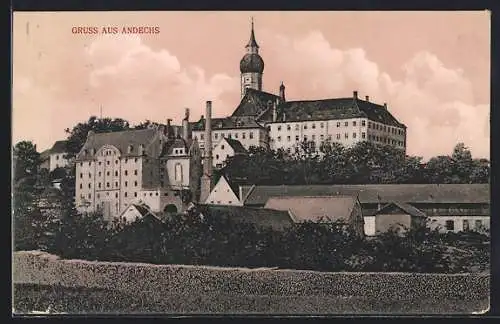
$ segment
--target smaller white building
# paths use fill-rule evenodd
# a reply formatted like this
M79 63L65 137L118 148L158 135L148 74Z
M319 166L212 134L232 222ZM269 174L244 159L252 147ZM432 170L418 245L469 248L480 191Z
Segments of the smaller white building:
M236 155L246 155L247 151L246 150L240 141L234 139L226 138L222 138L215 146L213 150L213 166L220 169L226 166L227 159Z
M46 169L50 172L58 168L63 168L69 165L70 161L64 157L67 153L66 145L67 141L60 141L56 141L53 146L49 149L41 153L41 157L42 161L40 168L42 169Z
M119 217L120 219L125 221L128 223L130 223L140 219L142 219L148 216L151 216L155 218L159 218L157 216L147 205L143 204L131 204L123 211Z
M239 196L241 196L239 188L234 182L230 182L225 176L221 176L220 178L210 193L204 204L217 205L243 206L243 203Z

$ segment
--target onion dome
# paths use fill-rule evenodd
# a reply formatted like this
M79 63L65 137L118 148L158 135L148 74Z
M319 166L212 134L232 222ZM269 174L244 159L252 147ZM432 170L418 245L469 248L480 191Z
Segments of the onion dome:
M241 59L240 64L240 72L243 73L252 73L250 72L258 73L262 73L264 69L264 62L260 55L256 53L251 53L247 54Z

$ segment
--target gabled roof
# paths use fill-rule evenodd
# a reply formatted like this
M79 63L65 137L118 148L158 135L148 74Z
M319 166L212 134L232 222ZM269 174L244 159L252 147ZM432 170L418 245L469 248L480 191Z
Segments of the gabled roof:
M242 154L247 152L245 148L243 146L240 141L233 139L228 138L224 138L225 140L231 147L237 155L238 154Z
M40 153L40 159L42 162L50 158L51 151L52 150L48 149Z
M223 173L222 174L220 178L224 178L227 183L235 195L241 200L244 198L245 193L242 193L243 197L239 197L239 191L240 186L243 187L247 186L250 182L246 179L237 178L229 177L227 174Z
M160 220L160 218L153 212L151 210L147 205L143 204L131 204L130 206L125 209L122 213L123 214L128 211L129 208L132 207L136 209L139 213L141 215L141 219L143 219L146 217L151 217L157 220Z
M281 98L279 96L262 91L248 88L244 96L241 100L238 106L231 116L233 117L240 116L251 116L255 118L265 111L270 110L269 102L273 103Z
M289 101L283 102L277 106L277 122L289 121L328 120L355 118L367 118L373 121L397 127L405 127L405 125L399 122L384 106L358 99L350 98L334 98L332 99L294 101ZM267 122L272 122L272 110L268 110L261 118Z
M44 151L40 153L40 157L41 161L45 161L49 158L51 154L57 154L66 153L67 151L66 144L67 146L67 141L65 140L59 140L61 141L56 141L53 146L49 149L45 150Z
M374 215L383 214L389 209L392 207L396 207L400 209L408 214L412 216L419 217L426 217L425 213L420 210L417 208L406 203L400 202L392 202L382 207L380 210L376 211Z
M271 210L263 208L256 208L236 206L210 205L199 205L198 210L203 214L213 217L230 218L235 221L243 223L251 223L259 227L267 228L271 228L275 230L281 230L286 228L292 226L293 222L288 212L286 211Z
M297 185L265 186L256 186L253 188L244 202L245 205L264 205L270 197L291 196L319 196L342 195L354 195L358 194L359 199L361 203L388 203L394 201L409 203L490 203L490 186L487 184L379 184L369 184L367 185ZM251 186L245 186L244 191L249 191Z
M94 159L92 150L98 151L103 145L111 145L117 148L121 152L122 156L138 156L139 148L140 144L144 145L146 152L149 156L153 153L159 154L159 152L148 151L148 146L158 133L158 130L154 128L145 128L147 129L121 131L117 132L97 133L90 133L87 138L87 140L79 154L77 156L77 160ZM129 145L132 145L133 149L129 154L128 149ZM81 154L87 149L87 154Z
M60 141L56 141L50 150L50 154L65 153L67 152L67 146L66 148L67 142L66 140L58 140Z
M304 222L308 221L317 222L329 222L342 221L347 222L351 217L354 208L357 202L357 196L340 196L322 197L301 196L299 197L274 197L269 199L265 205L265 208L286 211L290 211L292 217L295 222Z

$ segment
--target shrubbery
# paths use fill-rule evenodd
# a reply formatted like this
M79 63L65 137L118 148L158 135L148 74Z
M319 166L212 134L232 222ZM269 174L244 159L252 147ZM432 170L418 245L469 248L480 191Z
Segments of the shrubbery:
M142 262L160 264L183 264L252 267L271 267L325 271L351 271L460 272L476 271L489 268L489 237L476 233L440 234L425 228L410 231L404 235L393 232L383 234L376 238L360 239L338 224L318 224L310 223L296 224L286 231L277 231L267 228L259 228L252 224L235 222L218 216L202 219L193 215L179 215L162 222L152 216L129 224L120 223L106 224L99 215L82 216L77 214L59 223L53 223L51 230L44 228L42 233L31 236L34 241L17 246L17 250L37 248L67 258L108 261Z

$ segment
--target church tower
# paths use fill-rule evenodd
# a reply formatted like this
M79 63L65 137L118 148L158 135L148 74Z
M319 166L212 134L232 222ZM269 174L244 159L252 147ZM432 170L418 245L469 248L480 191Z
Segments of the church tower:
M240 62L241 82L241 95L242 99L245 94L247 88L250 88L262 91L262 78L264 67L264 62L259 53L259 47L255 39L253 19L252 17L251 28L251 32L250 39L246 47L246 53Z

